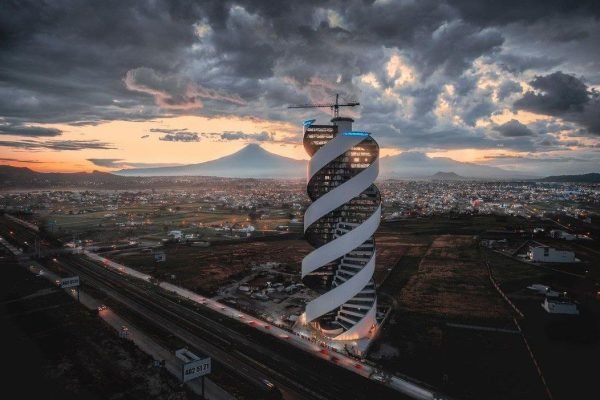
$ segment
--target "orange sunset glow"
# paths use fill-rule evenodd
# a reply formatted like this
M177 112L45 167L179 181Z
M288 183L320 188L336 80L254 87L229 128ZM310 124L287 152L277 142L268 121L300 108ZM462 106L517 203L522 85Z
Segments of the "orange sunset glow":
M341 107L340 115L355 118L354 128L372 133L379 143L382 156L399 171L407 169L401 162L422 155L423 171L435 173L436 158L491 167L525 176L595 171L598 167L600 85L593 51L596 26L587 20L580 23L588 33L575 41L561 42L544 35L531 39L539 27L506 30L504 25L481 26L465 17L432 18L432 26L396 31L396 23L386 18L408 5L376 1L368 11L377 15L373 21L359 21L356 13L317 7L302 18L306 26L287 32L292 23L269 25L270 14L243 4L226 5L218 22L202 12L183 22L159 5L148 26L130 26L125 19L114 26L114 37L98 26L68 27L48 35L32 31L13 35L15 42L4 48L0 90L5 103L0 104L0 163L45 172L105 171L198 164L232 154L253 143L274 154L296 160L307 158L302 145L302 121L316 118L319 124L328 123L332 112L327 105L339 98L341 103L361 103L355 107ZM318 105L314 108L288 109L288 105ZM140 11L127 9L124 14L137 16ZM562 31L555 20L550 31ZM390 31L390 37L381 36L382 31ZM60 11L55 15L70 18Z

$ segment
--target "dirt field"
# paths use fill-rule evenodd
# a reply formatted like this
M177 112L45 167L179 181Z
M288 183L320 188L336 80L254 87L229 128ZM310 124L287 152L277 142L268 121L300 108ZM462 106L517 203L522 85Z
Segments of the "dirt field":
M489 282L487 271L483 265L477 241L472 235L420 235L415 233L418 229L413 226L413 240L430 241L430 246L405 246L404 254L380 288L380 296L394 299L397 308L385 325L378 340L373 344L369 357L386 369L413 376L437 387L441 392L462 399L544 399L544 391L519 335L454 327L447 323L457 323L514 330L510 313ZM427 220L423 229L430 231L431 225Z
M214 245L206 248L177 245L165 248L166 261L162 263L155 263L153 254L125 253L111 257L116 261L153 275L162 280L169 280L173 273L177 282L193 290L206 294L212 294L221 286L230 280L242 278L253 265L271 261L288 264L291 272L296 272L300 278L300 266L302 258L312 249L306 241L300 240L273 240L271 241L255 241L251 242Z
M427 248L430 241L426 238L421 238L415 239L414 237L396 229L389 229L385 227L381 227L376 235L377 257L377 261L376 270L374 276L375 281L378 286L383 282L402 258L407 255L424 252Z
M435 238L419 265L417 273L411 277L399 298L399 307L406 312L413 312L448 318L457 318L462 320L481 319L491 319L506 320L511 317L506 307L489 282L487 271L484 267L480 257L477 241L471 236L443 235Z
M253 265L269 262L288 264L288 272L297 274L299 280L302 259L313 249L303 238L298 239L284 239L265 241L260 240L242 243L223 243L204 248L177 244L165 247L166 261L161 263L155 263L153 254L134 251L117 252L113 255L106 254L109 258L144 272L149 273L162 280L169 280L172 273L176 276L175 280L186 287L205 294L211 294L228 281L243 277ZM402 256L414 243L404 246L404 235L390 231L384 231L376 235L377 251L377 263L375 275L376 283L380 283ZM426 249L422 245L417 243L417 248Z

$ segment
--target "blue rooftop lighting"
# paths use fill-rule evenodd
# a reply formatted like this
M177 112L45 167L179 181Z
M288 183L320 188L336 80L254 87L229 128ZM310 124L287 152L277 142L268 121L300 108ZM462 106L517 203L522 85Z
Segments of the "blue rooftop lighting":
M350 131L342 133L343 136L363 136L365 137L370 135L370 133L369 132L361 131Z
M317 119L308 119L310 120L306 120L303 122L303 126L306 128L311 126L316 120Z

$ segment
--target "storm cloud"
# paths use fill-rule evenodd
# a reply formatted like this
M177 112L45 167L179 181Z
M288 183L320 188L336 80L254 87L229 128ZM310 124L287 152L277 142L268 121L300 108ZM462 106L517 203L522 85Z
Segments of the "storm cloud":
M177 76L171 75L164 76L157 73L153 70L149 68L142 67L128 71L125 78L126 87L131 90L148 94L154 97L156 104L165 109L191 109L204 107L201 98L225 101L240 105L245 103L238 95L228 95L217 90L206 88Z
M22 140L20 141L0 141L0 146L28 150L38 151L44 149L58 151L75 151L87 149L99 149L104 150L117 149L112 144L96 140L48 140L44 141L38 140Z
M23 125L17 124L0 124L0 135L13 135L18 136L41 137L52 137L59 136L63 133L59 129L34 126Z
M590 133L600 135L600 94L595 89L591 89L577 77L559 71L545 76L536 76L529 84L536 90L526 92L523 97L514 103L515 108L529 111L541 114L560 117L566 120L576 122L587 128Z
M534 132L525 125L514 119L513 119L503 124L495 127L494 126L494 130L498 132L505 137L512 137L533 136Z
M590 100L590 93L586 85L580 80L574 76L563 73L559 71L552 74L544 76L536 76L529 84L537 91L529 91L519 100L515 102L515 107L543 114L551 115L572 112L582 112L585 106Z
M541 0L531 1L483 2L474 0L366 1L359 0L339 1L270 2L261 0L153 1L106 1L90 3L73 0L49 2L25 1L0 3L0 134L36 138L4 141L0 145L9 148L68 150L80 148L112 148L99 137L85 141L56 141L62 130L41 126L50 122L82 127L120 120L145 121L184 115L251 118L298 124L308 118L329 119L328 108L287 110L289 104L332 102L338 92L344 101L359 100L362 107L343 111L357 119L357 126L374 133L383 148L425 151L467 148L486 149L501 148L524 152L544 151L567 146L565 138L582 137L594 142L600 134L600 109L597 89L600 85L598 52L600 5L593 1ZM277 141L272 134L242 132L224 126L222 131L210 137L182 129L162 132L161 141L191 142L201 140ZM542 130L512 113L520 110L548 117L560 130ZM301 128L293 139L300 144Z

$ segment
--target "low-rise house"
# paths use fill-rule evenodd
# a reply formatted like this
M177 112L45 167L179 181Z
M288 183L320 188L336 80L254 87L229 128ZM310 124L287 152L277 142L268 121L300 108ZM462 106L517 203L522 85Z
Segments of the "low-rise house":
M577 235L572 234L562 230L551 230L550 232L550 236L555 239L560 239L570 241L577 239Z
M550 299L547 296L542 304L542 308L550 314L557 314L578 315L579 312L575 303L569 300L563 299Z
M571 263L576 262L575 254L573 251L556 249L548 246L543 245L539 245L530 247L528 254L529 259L534 262L555 263Z

